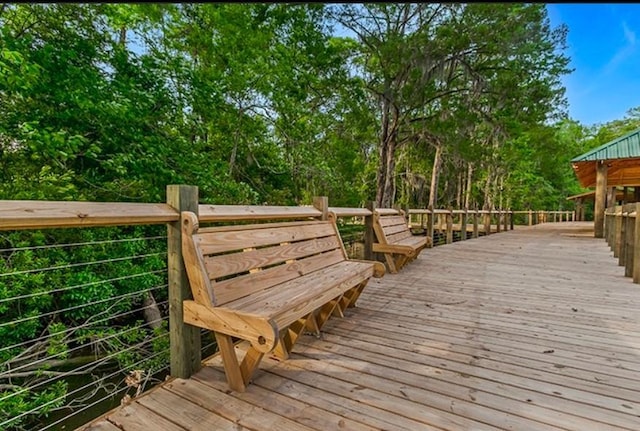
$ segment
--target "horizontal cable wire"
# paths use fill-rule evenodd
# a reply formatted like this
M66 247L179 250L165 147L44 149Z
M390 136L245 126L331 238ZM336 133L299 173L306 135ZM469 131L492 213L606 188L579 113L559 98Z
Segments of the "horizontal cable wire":
M44 431L67 420L68 419L81 413L88 409L89 409L102 402L109 398L113 397L116 395L129 389L129 386L125 386L118 388L113 391L106 394L106 395L90 404L85 406L84 407L65 416L52 423L48 424L44 427L39 429L39 431ZM71 408L70 406L66 408Z
M93 385L97 382L92 382L67 393L64 395L55 399L48 401L48 402L21 414L7 421L0 423L0 427L9 423L10 421L21 418L25 416L36 412L40 409L47 406L76 393ZM120 369L108 375L104 376L97 381L103 381L116 375L124 371L132 368L144 362L152 359L164 353L165 352L159 352L135 363L124 369ZM0 401L8 398L8 397L0 399Z
M166 252L149 253L149 254L129 256L122 257L89 262L83 262L57 266L44 268L39 268L27 270L18 271L14 272L6 272L0 274L0 278L4 277L20 275L41 272L85 266L89 266L94 265L114 262L123 261L132 259L143 258L162 255L166 255L168 253Z
M159 339L168 337L169 333L168 332L143 341L137 344L128 347L119 351L106 356L98 360L66 372L64 372L54 378L42 381L30 387L11 393L7 396L0 398L0 402L8 399L25 392L33 390L40 387L45 384L49 383L54 380L58 380L62 378L77 374L79 371L83 371L107 362L120 354L151 343ZM164 351L155 354L139 361L136 365L147 360L149 360L158 355L165 353L167 353ZM91 386L90 384L84 386L84 388ZM68 395L77 392L74 391L66 395ZM119 370L115 373L122 371L123 370Z
M137 274L123 276L105 280L100 280L72 286L69 286L62 288L28 294L21 295L13 297L0 299L0 305L4 302L33 298L39 296L70 291L79 288L93 286L114 281L120 281L148 275L159 274L157 273L167 272L166 268Z
M27 363L21 366L8 370L5 372L0 372L0 378L7 378L2 375L7 374L14 373L33 366L59 357L85 348L88 344L82 344L66 351L60 352L56 354L50 355L35 361ZM135 326L114 334L111 334L96 341L103 342L128 333L141 328L140 326ZM148 324L168 320L168 316L148 322ZM74 339L68 341L70 342L76 341L79 339ZM25 359L30 358L27 355Z
M45 335L35 339L31 339L11 346L0 348L0 353L7 350L23 347L29 344L45 340L53 336L71 332L76 330L85 328L114 319L129 315L151 307L151 306L143 307L118 314L108 316L102 319L93 321L94 320L88 320L83 324ZM155 305L160 306L168 304L168 300L164 301L158 302ZM98 315L91 317L97 317Z
M114 297L107 298L88 303L82 304L75 306L44 313L34 316L27 317L13 321L0 323L0 328L14 324L21 323L32 320L74 310L85 307L95 305L113 300L119 299L123 299L127 297L132 297L139 294L144 293L161 288L169 287L167 283L162 285L156 286L151 288L129 293Z
M7 252L11 252L33 250L56 248L64 248L80 246L92 245L96 245L108 243L117 243L138 241L145 240L154 240L165 239L168 237L166 235L164 236L145 237L139 238L131 238L108 240L95 241L79 243L59 244L52 244L39 246L21 247L12 248L0 249L0 253Z
M90 404L85 406L81 410L74 411L70 414L40 429L40 431L44 431L64 421L70 417L75 416L92 407L104 401L108 398L110 398L130 388L129 386L124 386L113 391L106 394L106 395ZM155 371L157 373L168 369L170 365L166 365L166 366ZM160 354L156 354L151 357L146 359L152 359ZM102 379L105 379L113 376L113 374ZM123 370L119 370L119 372Z

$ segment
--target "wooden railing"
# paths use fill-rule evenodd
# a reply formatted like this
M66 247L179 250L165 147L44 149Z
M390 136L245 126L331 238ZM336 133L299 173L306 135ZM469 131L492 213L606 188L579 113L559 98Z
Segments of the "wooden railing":
M633 203L624 205L612 207L605 210L605 225L604 236L607 243L613 252L614 257L618 258L618 264L625 267L625 277L633 277L633 283L640 283L640 262L636 262L640 257L640 252L636 252L640 246L640 226L636 225L640 222L640 218L636 216L640 211L640 203Z
M179 221L181 211L191 211L197 214L201 223L230 222L249 220L324 218L331 214L339 218L353 218L363 224L365 258L376 258L370 249L374 240L372 227L374 210L382 214L398 214L400 210L385 208L376 209L372 202L365 208L329 207L327 197L316 197L312 206L260 206L199 204L198 188L194 186L170 185L167 189L167 203L144 203L24 201L0 201L0 231L117 226L167 224L167 265L170 332L170 372L172 376L186 378L190 376L201 366L201 341L199 329L183 323L183 300L190 298L191 292L188 284L181 251L181 232ZM566 211L485 211L481 210L409 209L405 215L411 228L423 228L423 233L433 237L436 233L444 235L446 244L454 241L454 232L460 232L460 240L468 239L514 229L514 215L527 214L529 225L551 221L574 220L576 214Z

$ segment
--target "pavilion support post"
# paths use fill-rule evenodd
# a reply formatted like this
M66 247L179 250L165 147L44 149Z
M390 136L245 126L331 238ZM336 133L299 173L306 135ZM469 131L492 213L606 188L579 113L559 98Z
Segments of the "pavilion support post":
M576 221L584 221L583 216L583 209L584 207L583 198L580 198L576 199Z
M608 189L605 185L605 188L607 188L607 193L606 199L605 208L612 207L616 206L617 202L616 201L616 187L609 187Z
M640 202L640 186L635 186L634 189L634 202Z
M607 190L607 164L602 160L596 162L596 188L595 197L594 220L594 236L597 238L603 238L604 234L604 215Z

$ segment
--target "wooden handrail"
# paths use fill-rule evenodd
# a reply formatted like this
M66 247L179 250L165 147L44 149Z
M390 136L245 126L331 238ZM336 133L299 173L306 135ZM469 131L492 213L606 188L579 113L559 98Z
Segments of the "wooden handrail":
M179 214L168 205L163 203L129 203L60 201L0 200L0 230L7 230L101 226L159 224L173 222L179 219Z
M338 217L364 217L372 215L371 211L365 208L356 208L334 207L329 207L328 210L333 213Z

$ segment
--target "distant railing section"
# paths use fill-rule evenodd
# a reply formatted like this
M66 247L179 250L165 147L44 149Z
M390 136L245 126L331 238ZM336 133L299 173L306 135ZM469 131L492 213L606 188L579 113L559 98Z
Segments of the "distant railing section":
M619 206L612 207L605 209L605 217L604 236L607 243L613 252L614 257L618 258L618 262L619 266L625 266L625 277L633 277L633 283L640 283L640 250L640 226L638 226L640 219L637 215L640 211L640 203L632 203Z
M188 210L198 214L200 223L241 223L258 220L287 220L334 217L351 258L372 258L373 214L404 214L415 233L432 236L436 245L512 230L515 224L533 224L574 219L575 215L567 211L447 210L377 208L371 203L365 208L329 207L327 197L315 198L312 206L209 205L199 203L197 186L167 186L167 203L121 203L22 201L0 201L0 312L0 429L70 429L82 424L68 420L75 416L87 421L118 404L123 397L134 397L167 374L187 378L200 367L202 356L213 353L215 348L209 333L183 323L181 302L191 296L181 254L180 212Z

